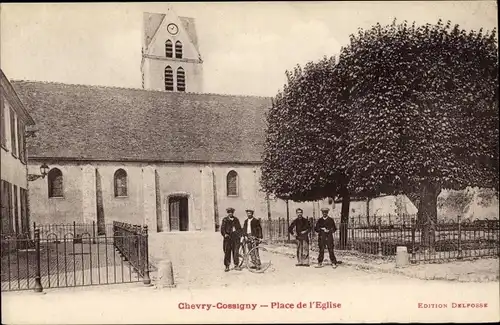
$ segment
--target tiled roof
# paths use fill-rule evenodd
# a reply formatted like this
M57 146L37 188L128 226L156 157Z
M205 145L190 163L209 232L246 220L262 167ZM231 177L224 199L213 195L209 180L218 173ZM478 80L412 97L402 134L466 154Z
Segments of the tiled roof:
M239 163L260 162L264 139L265 123L265 113L271 103L270 98L260 97L168 92L134 89L24 81L13 81L12 83L20 98L37 123L37 137L27 143L29 156L35 158L60 158L90 160L121 160L189 162L232 162Z

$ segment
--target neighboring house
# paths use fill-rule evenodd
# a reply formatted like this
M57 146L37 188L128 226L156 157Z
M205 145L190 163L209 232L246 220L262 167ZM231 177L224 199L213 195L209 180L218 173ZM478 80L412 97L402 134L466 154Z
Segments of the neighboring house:
M23 233L29 231L28 191L27 161L25 141L25 128L29 125L34 125L34 121L18 97L14 89L2 70L0 70L1 86L0 101L1 121L0 119L1 137L1 186L0 190L1 194L1 231L2 235L9 235Z

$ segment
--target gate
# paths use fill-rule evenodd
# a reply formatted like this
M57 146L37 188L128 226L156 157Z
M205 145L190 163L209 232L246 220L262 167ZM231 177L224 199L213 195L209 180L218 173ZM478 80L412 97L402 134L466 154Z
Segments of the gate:
M34 225L33 234L26 234L1 238L1 291L29 290L43 291L43 288L55 288L99 285L138 282L142 281L146 284L150 284L148 252L148 232L147 227L115 222L111 225L106 225L106 233L102 235L96 235L95 224L43 225Z

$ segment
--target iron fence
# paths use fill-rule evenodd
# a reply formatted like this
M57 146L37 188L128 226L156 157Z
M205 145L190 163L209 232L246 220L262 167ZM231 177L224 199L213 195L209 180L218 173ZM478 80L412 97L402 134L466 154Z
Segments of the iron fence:
M116 248L120 253L137 271L146 281L150 283L149 274L148 230L147 226L143 226L145 227L115 221L113 224L113 228L114 244Z
M56 234L59 239L64 239L65 235L72 234L72 239L74 238L78 239L82 237L82 235L89 235L93 238L97 238L100 236L110 236L113 232L113 223L106 224L102 227L102 231L95 221L91 223L79 223L75 222L71 223L51 224L39 224L33 223L32 231L35 229L39 229L41 238L43 239L50 235Z
M114 232L104 235L94 235L87 230L92 229L93 225L80 224L73 228L68 228L64 225L36 225L32 233L1 238L1 291L30 290L41 291L45 288L54 288L138 282L142 281L146 284L150 284L147 254L147 246L148 240L147 229L143 228L141 233ZM131 253L136 244L142 253L134 255Z
M336 250L349 250L364 254L382 256L395 256L397 247L406 246L413 263L428 261L439 261L452 260L473 257L500 256L500 242L499 238L500 228L500 223L498 219L461 220L458 216L456 220L442 221L430 224L418 223L415 216L406 216L396 217L379 217L369 223L356 218L350 218L349 222L343 223L338 219L334 219L338 230L334 235L334 245ZM277 220L261 220L264 238L275 244L289 243L288 226L285 218ZM314 230L317 219L309 218L312 229L309 235L312 250L318 250L318 235Z

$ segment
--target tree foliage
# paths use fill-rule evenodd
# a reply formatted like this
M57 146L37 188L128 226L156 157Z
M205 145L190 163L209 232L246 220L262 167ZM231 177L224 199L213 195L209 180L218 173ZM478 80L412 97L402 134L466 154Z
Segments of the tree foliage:
M342 184L346 184L351 196L371 197L381 194L417 193L423 205L437 205L421 196L437 197L441 188L461 189L467 186L498 187L498 54L496 32L466 31L450 23L419 26L394 23L385 27L378 24L367 30L359 30L357 35L351 35L350 44L342 49L337 63L333 58L307 64L304 68L297 66L293 72L287 72L287 84L276 97L267 117L268 125L263 163L261 184L266 191L279 197L301 201L320 199L338 192Z
M321 199L335 192L337 185L336 157L333 153L339 146L339 142L343 132L342 119L336 111L327 105L329 100L339 92L335 72L335 58L325 58L317 63L309 63L303 68L297 65L292 72L286 72L287 82L282 92L278 93L267 116L268 126L266 136L261 182L264 189L280 198L302 201Z

